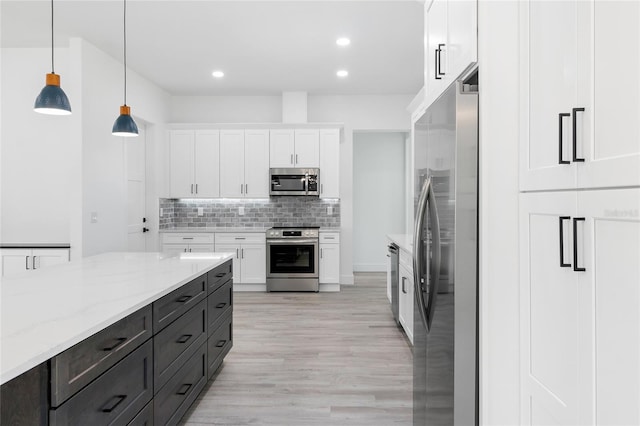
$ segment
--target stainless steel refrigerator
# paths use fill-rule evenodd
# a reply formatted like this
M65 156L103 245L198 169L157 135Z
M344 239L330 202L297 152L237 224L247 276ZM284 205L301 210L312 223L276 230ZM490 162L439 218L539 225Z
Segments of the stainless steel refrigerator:
M413 426L460 425L478 425L478 278L477 266L478 248L478 70L474 67L446 90L426 111L414 126L414 154L416 190L414 236L414 357Z

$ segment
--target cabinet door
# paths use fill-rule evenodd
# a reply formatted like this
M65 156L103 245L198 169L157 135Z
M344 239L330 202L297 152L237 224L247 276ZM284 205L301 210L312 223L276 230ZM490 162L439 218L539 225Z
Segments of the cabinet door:
M595 357L591 361L595 363L595 381L597 385L595 395L595 425L640 425L640 326L640 188L602 191L581 191L578 196L578 214L585 219L578 228L578 250L585 255L579 257L579 266L584 268L580 285L594 292L594 303L585 307L595 310ZM577 422L581 424L590 424L586 422Z
M236 198L243 197L245 192L244 171L244 130L222 130L220 133L220 156L222 160L220 163L220 197Z
M594 6L594 28L593 65L594 76L593 99L593 138L579 139L578 142L586 162L577 164L578 172L578 185L582 188L640 185L640 82L638 78L640 69L640 1L595 1Z
M243 282L241 281L240 244L223 244L215 243L215 252L221 252L232 253L236 255L232 258L232 262L233 276L234 284Z
M270 130L270 168L280 168L295 167L294 150L295 152L294 143L294 130L290 129Z
M329 283L338 284L340 276L340 259L339 244L320 244L319 275L319 283Z
M190 252L199 253L209 253L214 252L214 245L212 244L201 244L203 245L190 244L189 247L188 251Z
M2 261L2 277L10 277L24 273L32 268L31 249L1 249L0 253Z
M312 168L316 168L320 167L319 152L320 147L319 144L319 129L297 129L295 132L295 167Z
M589 337L591 326L591 289L579 282L584 273L573 271L572 220L576 215L577 197L576 193L535 193L521 195L520 210L520 264L521 372L521 424L526 425L566 425L589 424L589 400L584 398L593 387L589 358L592 348Z
M194 180L194 131L187 131L177 130L170 132L170 193L171 197L176 198L192 197L195 195Z
M426 39L425 62L425 73L426 77L425 86L428 99L435 100L446 88L451 78L448 73L447 66L448 49L447 42L447 0L434 0L429 7L426 2L427 9L425 19Z
M266 283L266 247L265 243L260 245L242 245L240 250L241 264L242 262L241 277L240 282L248 284L262 284Z
M269 130L245 130L245 189L244 193L245 197L254 198L269 198Z
M65 263L69 262L69 249L33 249L32 253L33 255L33 268L38 269L52 265L58 264Z
M522 190L545 189L573 189L577 182L576 168L573 163L572 138L572 128L573 108L585 107L585 113L578 113L581 128L589 128L581 125L588 120L591 109L578 94L588 90L585 79L588 72L588 61L583 63L590 37L583 30L588 27L588 20L583 18L583 10L589 8L588 2L574 1L528 1L521 9L521 52L520 56L522 88L520 169L521 173L520 185ZM588 138L588 133L582 132L580 139Z
M339 198L339 170L340 166L339 161L340 137L340 133L339 129L322 129L320 132L320 198Z
M412 344L413 342L413 277L412 270L408 269L401 265L399 269L398 307L399 321Z
M220 161L219 130L204 130L195 132L195 182L194 195L198 197L203 197L214 198L220 196Z
M448 68L451 78L455 79L472 63L477 61L477 1L473 0L458 0L454 1L448 1L447 21L448 33L447 50Z

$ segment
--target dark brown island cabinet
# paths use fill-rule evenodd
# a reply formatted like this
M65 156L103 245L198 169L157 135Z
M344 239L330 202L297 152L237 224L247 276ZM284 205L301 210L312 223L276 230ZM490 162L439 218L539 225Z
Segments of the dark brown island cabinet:
M232 260L228 261L204 274L25 373L6 383L0 389L1 425L176 425L218 369L233 344L232 327L233 295Z

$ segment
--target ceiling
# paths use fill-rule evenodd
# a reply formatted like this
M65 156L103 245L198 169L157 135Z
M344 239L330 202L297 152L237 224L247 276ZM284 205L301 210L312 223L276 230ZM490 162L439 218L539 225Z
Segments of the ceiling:
M416 94L422 86L423 52L423 4L414 0L370 1L307 1L231 1L201 0L197 1L127 0L127 60L129 67L174 95L275 95L285 91L306 91L311 94ZM81 37L118 60L122 59L123 0L55 0L55 37L57 46L67 46L69 37ZM50 2L38 0L2 1L0 5L0 39L2 47L45 47L50 45ZM348 36L352 43L347 47L336 46L336 38ZM224 70L225 77L215 80L210 73L215 69ZM349 77L342 79L335 76L338 69L348 69Z

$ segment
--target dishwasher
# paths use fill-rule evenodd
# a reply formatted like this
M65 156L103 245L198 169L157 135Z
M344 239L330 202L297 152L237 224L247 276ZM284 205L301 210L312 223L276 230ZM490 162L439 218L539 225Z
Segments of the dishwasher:
M399 325L399 262L399 246L393 243L388 245L388 250L390 259L391 299L391 308L395 323Z

